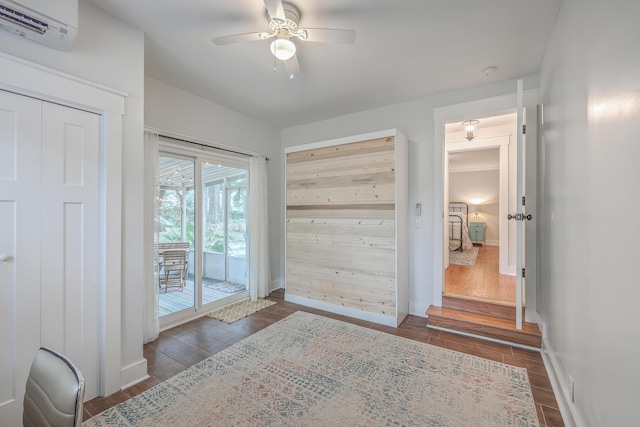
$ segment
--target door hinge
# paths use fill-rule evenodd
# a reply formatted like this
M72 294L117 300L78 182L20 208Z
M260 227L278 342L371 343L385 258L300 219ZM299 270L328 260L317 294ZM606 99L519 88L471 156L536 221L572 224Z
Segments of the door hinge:
M523 124L522 129L522 134L526 134L526 124Z
M525 196L523 196L522 199L522 206L525 206L526 202L525 201Z
M522 270L521 277L524 278L525 276L525 268L522 268Z

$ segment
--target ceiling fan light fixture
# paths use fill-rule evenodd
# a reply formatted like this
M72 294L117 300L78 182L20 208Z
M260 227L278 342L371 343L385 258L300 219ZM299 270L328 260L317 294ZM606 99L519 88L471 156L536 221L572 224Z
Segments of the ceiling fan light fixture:
M278 38L271 43L271 51L276 58L284 61L288 60L294 56L296 52L296 46L292 41L287 38Z

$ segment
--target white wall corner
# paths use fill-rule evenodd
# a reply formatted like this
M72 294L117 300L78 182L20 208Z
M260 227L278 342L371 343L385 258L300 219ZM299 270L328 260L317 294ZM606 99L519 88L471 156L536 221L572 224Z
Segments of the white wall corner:
M277 290L282 288L283 290L285 288L284 284L284 280L280 278L279 278L271 281L270 286L270 290L273 291Z
M135 363L121 369L121 389L125 389L149 378L149 376L147 373L147 361L144 357L141 361Z
M429 306L429 304L428 303L420 302L409 301L409 314L412 315L426 318L426 312Z

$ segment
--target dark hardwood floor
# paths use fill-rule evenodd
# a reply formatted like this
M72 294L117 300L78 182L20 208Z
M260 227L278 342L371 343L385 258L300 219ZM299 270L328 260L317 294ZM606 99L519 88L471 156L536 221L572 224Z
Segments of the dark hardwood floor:
M539 353L510 346L458 335L426 328L426 318L410 316L397 328L393 328L313 309L284 301L284 290L279 290L272 293L269 298L279 302L232 324L228 324L208 317L204 317L166 331L162 332L157 340L144 346L144 356L148 362L149 379L105 398L97 398L85 404L85 419L97 414L130 398L177 374L190 366L272 324L298 310L314 313L415 340L485 358L525 368L527 369L541 426L553 427L564 426L547 373Z

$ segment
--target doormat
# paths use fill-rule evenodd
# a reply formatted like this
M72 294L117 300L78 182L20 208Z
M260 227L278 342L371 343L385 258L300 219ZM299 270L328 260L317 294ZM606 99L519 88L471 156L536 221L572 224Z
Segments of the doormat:
M277 302L266 299L259 299L255 301L247 300L239 302L207 314L207 316L223 321L230 324L238 320L272 305L276 304Z
M210 283L203 283L203 286L209 289L225 293L234 294L246 290L246 285L244 284L237 283L225 281L217 281Z
M460 265L471 266L475 265L477 256L479 248L475 246L471 248L461 252L451 251L449 253L449 260L450 264Z

